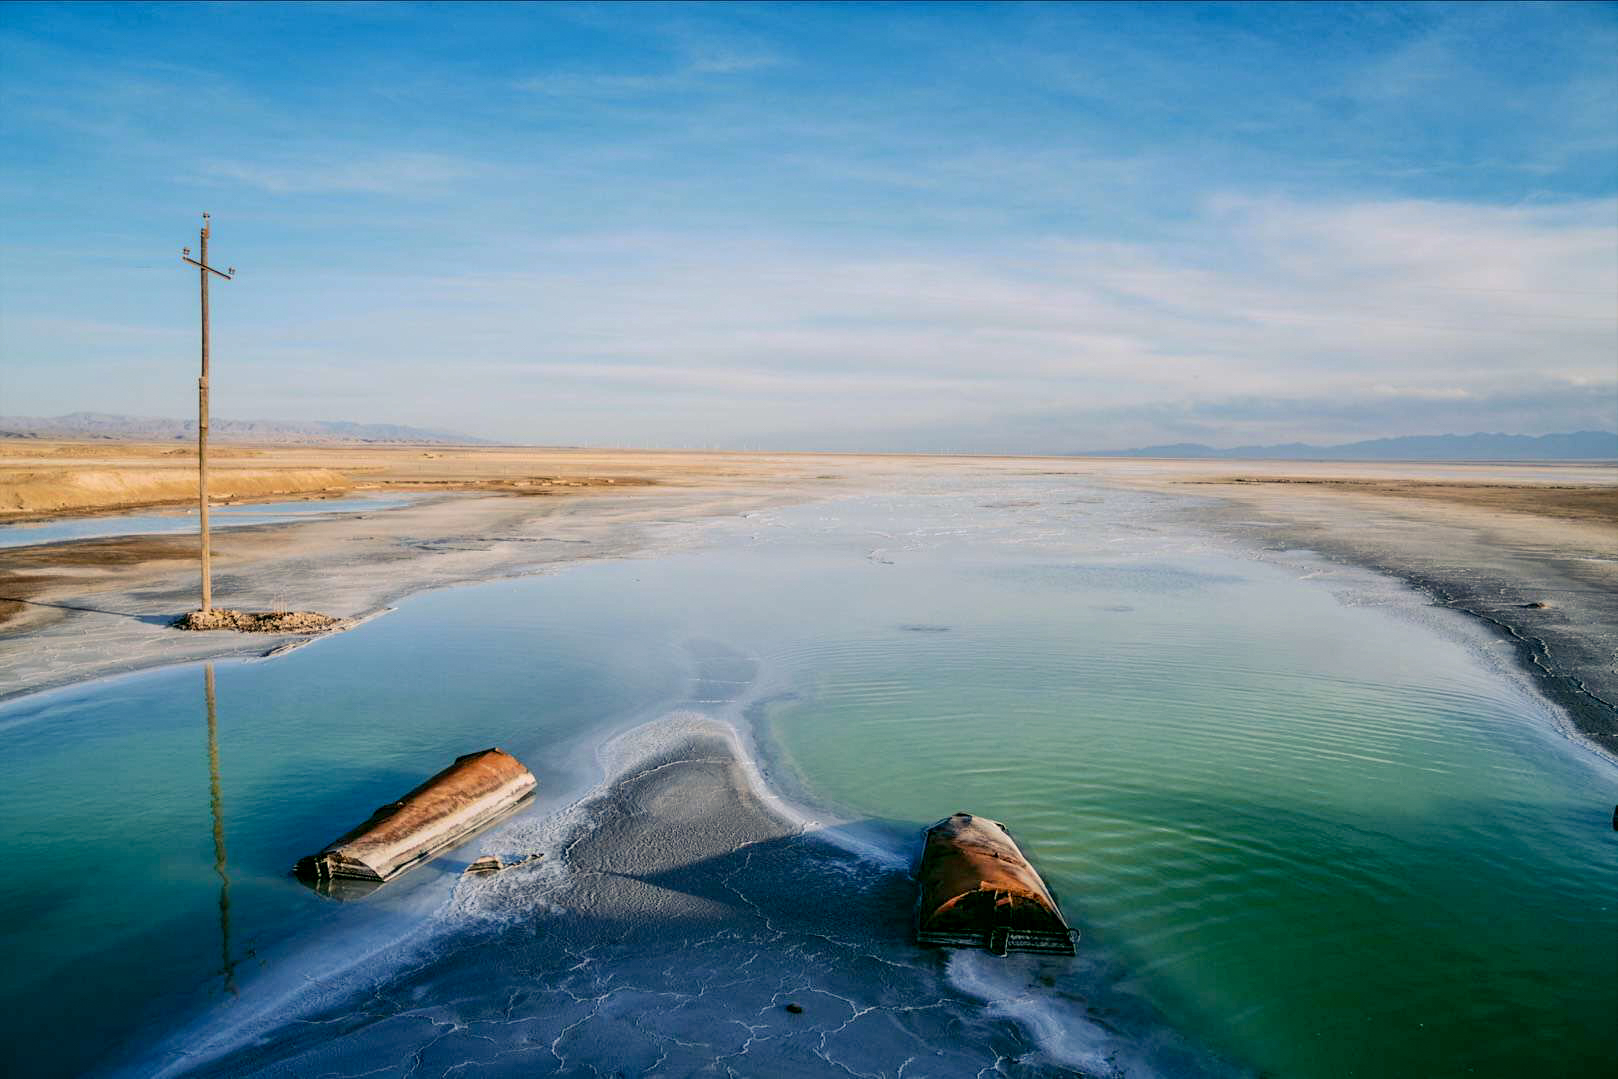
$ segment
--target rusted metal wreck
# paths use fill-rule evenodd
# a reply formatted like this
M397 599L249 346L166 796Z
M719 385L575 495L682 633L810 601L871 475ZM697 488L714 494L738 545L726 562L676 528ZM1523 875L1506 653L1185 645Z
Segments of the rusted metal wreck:
M533 775L513 757L496 747L457 758L454 763L398 800L378 808L367 821L335 840L318 853L298 860L293 873L312 884L352 881L380 884L432 858L508 813L531 796L537 784Z
M1074 955L1077 932L1069 928L1049 890L1001 823L966 813L956 813L929 828L917 874L919 894L916 916L916 938L919 945L985 948L998 956L1013 951Z

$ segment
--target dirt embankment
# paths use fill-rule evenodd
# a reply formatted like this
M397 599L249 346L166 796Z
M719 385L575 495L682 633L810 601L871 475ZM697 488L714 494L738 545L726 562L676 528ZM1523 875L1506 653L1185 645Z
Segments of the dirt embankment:
M813 462L723 454L561 449L533 447L224 446L211 451L210 494L217 502L326 497L347 492L481 492L524 497L610 494L637 487L705 487L731 481L754 481L802 474ZM106 442L50 442L0 438L0 524L36 519L193 504L196 498L195 450L155 444Z
M5 520L93 510L101 511L186 502L196 498L197 480L194 468L94 467L7 471L0 479L0 513ZM266 468L223 468L211 471L209 487L213 499L226 500L337 493L349 489L350 481L338 470L319 468L272 469Z

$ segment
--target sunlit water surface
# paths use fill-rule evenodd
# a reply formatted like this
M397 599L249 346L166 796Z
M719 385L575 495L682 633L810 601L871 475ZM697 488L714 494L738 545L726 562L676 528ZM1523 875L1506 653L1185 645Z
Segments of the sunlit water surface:
M1169 524L1164 501L1033 476L977 490L962 482L900 497L863 497L772 512L710 528L696 550L418 596L392 615L271 662L218 664L214 726L209 725L202 667L182 667L19 700L0 709L0 848L1 1016L13 1074L62 1074L134 1058L184 1022L228 1016L278 977L318 975L312 956L382 948L442 906L471 850L453 853L361 903L333 904L288 877L290 864L462 752L499 743L531 765L542 787L531 816L554 813L600 777L591 750L609 732L706 700L692 687L715 648L749 659L757 679L711 707L756 721L770 771L789 796L831 816L886 823L871 833L907 856L917 828L960 808L1007 821L1115 979L1105 993L1138 995L1173 1029L1237 1066L1285 1076L1597 1074L1609 1065L1618 1000L1618 859L1607 819L1618 783L1612 768L1558 734L1546 707L1500 669L1497 654L1458 623L1424 624L1418 604L1394 587L1297 559L1246 558ZM1075 966L1050 992L1096 995Z

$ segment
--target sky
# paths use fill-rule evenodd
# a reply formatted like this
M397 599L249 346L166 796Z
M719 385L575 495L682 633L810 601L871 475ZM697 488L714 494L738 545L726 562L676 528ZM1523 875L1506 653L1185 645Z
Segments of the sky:
M1610 5L355 5L0 4L0 415L44 416L83 410L175 417L194 414L198 283L178 255L213 214L212 260L240 271L212 288L213 414L227 418L401 423L540 444L949 452L1068 452L1167 443L1331 442L1409 434L1618 429L1618 7Z

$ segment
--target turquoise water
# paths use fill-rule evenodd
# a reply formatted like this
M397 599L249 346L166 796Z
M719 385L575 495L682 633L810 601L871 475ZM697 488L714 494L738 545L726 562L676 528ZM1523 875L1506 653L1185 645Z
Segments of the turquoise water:
M409 603L404 617L385 618L272 662L216 664L215 738L210 748L204 669L194 665L98 683L0 707L0 818L10 823L0 847L14 868L0 880L0 949L9 957L0 984L0 1013L15 1074L70 1074L117 1051L145 1025L162 1025L211 1000L229 1007L300 940L364 938L399 929L461 867L446 859L367 904L344 906L318 897L287 875L292 864L468 750L498 744L518 753L540 780L542 798L578 779L557 759L559 750L603 721L662 699L681 684L674 660L658 664L655 645L623 626L625 611L536 608L533 582L428 594ZM225 864L218 865L210 766L216 754ZM490 618L498 630L476 628L478 618Z
M195 509L101 515L0 525L0 548L24 546L118 536L195 532L198 528ZM313 517L378 511L402 507L416 500L410 497L361 495L341 498L250 503L237 505L210 505L210 526L215 529L289 522Z
M0 711L0 815L4 815L0 1012L14 1073L66 1073L139 1055L185 1022L226 1022L279 979L318 976L318 954L380 947L441 906L466 856L459 852L358 904L324 901L285 875L291 863L463 751L499 743L531 765L542 785L531 819L556 812L599 776L591 750L607 733L681 707L754 717L773 774L793 797L845 818L883 822L872 834L902 855L915 828L960 808L1008 821L1084 933L1085 962L1054 972L1052 998L1144 999L1156 1020L1239 1066L1283 1076L1595 1074L1607 1066L1618 999L1618 845L1608 823L1618 772L1557 734L1547 710L1454 628L1438 633L1397 590L1309 565L1246 559L1168 524L1158 501L1034 476L986 492L960 487L778 510L711 529L700 550L418 596L391 616L270 662L218 664L212 770L204 670L188 666L13 702ZM694 679L718 654L742 655L758 674L738 703ZM1117 1019L1116 1038L1145 1043L1157 1035Z
M905 638L879 625L794 656L806 676L800 699L772 709L772 727L810 786L852 814L923 820L959 806L1009 822L1097 945L1117 950L1152 1000L1203 1043L1279 1076L1599 1074L1610 1065L1618 997L1618 865L1606 812L1617 785L1522 717L1523 708L1458 650L1433 648L1423 629L1298 589L1266 572L1163 591L1128 579L1100 586L1055 583L1062 571L1024 567L1028 592L1012 613L966 591L928 613L952 631ZM1207 605L1240 604L1240 618L1209 626Z

